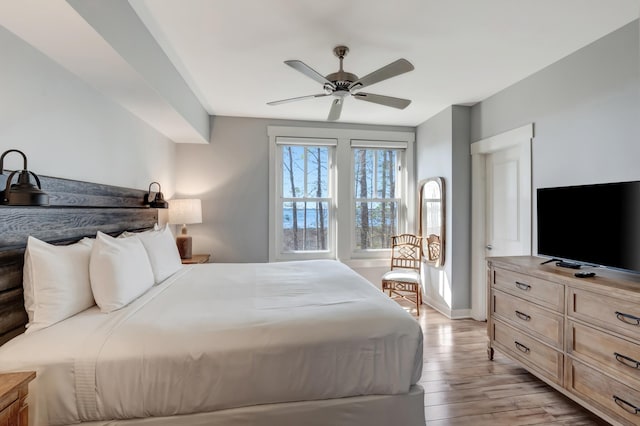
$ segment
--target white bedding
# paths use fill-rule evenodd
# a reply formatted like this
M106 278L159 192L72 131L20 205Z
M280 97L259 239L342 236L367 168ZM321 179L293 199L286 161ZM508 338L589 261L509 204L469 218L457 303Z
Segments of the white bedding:
M336 261L309 261L269 264L206 264L186 267L119 311L102 315L96 306L49 328L27 335L21 335L0 347L0 371L34 369L38 375L32 386L31 414L36 424L58 425L97 420L122 419L195 413L262 404L337 398L361 395L405 394L420 377L422 366L422 334L417 322L375 287L345 266Z

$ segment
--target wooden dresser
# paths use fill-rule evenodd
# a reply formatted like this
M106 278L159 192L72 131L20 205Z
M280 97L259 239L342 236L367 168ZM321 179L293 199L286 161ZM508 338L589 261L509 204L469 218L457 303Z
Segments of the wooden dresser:
M36 372L20 372L16 373L8 373L0 374L0 426L28 426L28 408L25 400L28 393L28 384L35 378Z
M492 359L495 348L556 389L615 425L640 425L640 275L629 274L597 268L592 270L598 274L590 278L575 278L575 270L557 267L553 262L546 265L540 265L545 259L527 256L514 257L496 257L488 259L488 355Z

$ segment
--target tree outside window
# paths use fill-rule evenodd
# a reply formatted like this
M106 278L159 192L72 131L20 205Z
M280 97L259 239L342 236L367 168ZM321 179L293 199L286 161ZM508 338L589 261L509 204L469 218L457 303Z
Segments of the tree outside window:
M328 232L330 220L330 204L331 198L328 168L330 147L324 146L282 145L282 215L282 252L319 251L328 251Z
M401 201L398 187L399 158L402 151L395 149L353 148L354 163L354 204L355 230L354 241L356 250L387 249L391 244L391 236L396 235L398 231L399 206Z

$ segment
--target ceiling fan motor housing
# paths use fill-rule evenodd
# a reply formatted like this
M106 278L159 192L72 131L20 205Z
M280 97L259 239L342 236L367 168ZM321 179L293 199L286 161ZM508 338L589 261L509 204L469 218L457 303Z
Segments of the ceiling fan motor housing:
M337 91L344 90L349 91L349 86L354 82L358 80L358 76L354 74L348 72L342 71L337 71L339 72L332 73L326 76L326 79L330 81L335 84Z

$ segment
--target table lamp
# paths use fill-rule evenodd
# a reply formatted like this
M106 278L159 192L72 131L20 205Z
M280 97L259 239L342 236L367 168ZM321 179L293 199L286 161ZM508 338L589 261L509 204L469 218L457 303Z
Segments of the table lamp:
M191 224L202 223L201 199L174 199L169 203L168 218L169 224L182 224L181 234L176 237L176 242L178 250L182 259L192 259L192 237L187 234L187 224Z

